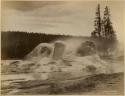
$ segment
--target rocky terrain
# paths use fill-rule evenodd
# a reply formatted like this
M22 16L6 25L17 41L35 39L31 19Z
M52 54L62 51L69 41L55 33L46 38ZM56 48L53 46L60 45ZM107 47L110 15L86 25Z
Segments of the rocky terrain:
M31 52L22 60L3 60L1 65L2 67L2 94L13 95L13 94L18 95L33 95L50 94L72 94L70 95L79 94L100 94L121 95L123 94L124 84L124 70L123 66L124 64L124 60L121 56L109 58L103 58L98 55L94 50L94 46L92 42L88 42L82 43L80 47L78 48L74 48L70 46L72 48L65 48L68 46L63 42L58 41L53 44L44 43L40 44Z
M8 85L3 85L2 89L2 93L5 94L25 95L30 95L50 94L68 94L72 95L77 94L86 94L90 95L93 94L97 95L95 94L101 95L99 94L108 95L123 95L124 91L124 82L123 73L116 73L112 74L102 74L96 75L85 77L73 78L62 80L45 80L47 81L35 80L21 81L15 80L17 81L6 81L11 83ZM4 80L3 82L5 82Z

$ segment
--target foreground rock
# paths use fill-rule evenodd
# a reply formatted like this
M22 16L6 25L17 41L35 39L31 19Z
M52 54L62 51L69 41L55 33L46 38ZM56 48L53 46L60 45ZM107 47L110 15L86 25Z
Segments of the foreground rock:
M84 94L92 95L90 94L97 95L123 95L124 91L124 77L123 79L124 74L122 73L116 73L112 74L104 74L94 75L86 77L73 78L62 80L48 80L44 81L38 80L34 80L24 81L12 83L8 86L6 86L2 88L2 92L3 94L26 95L35 95L52 94L68 94L72 95L77 94L86 95Z

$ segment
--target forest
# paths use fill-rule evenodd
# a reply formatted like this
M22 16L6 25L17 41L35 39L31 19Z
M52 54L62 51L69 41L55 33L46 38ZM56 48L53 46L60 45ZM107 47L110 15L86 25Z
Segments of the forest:
M8 31L6 32L1 32L1 46L2 44L1 49L1 59L21 59L31 51L32 51L32 49L36 47L38 44L43 43L50 43L58 39L59 40L65 40L71 38L80 39L84 38L84 39L86 38L87 39L90 37L86 37L78 36L80 37L65 35L55 35L40 33L32 33L24 32L12 31Z

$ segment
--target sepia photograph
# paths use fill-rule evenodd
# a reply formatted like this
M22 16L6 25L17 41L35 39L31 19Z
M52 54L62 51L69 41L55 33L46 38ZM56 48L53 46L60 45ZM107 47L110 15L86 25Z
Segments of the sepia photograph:
M112 96L117 95L124 96L124 30L125 5L125 1L111 0L96 0L66 1L12 1L2 0L1 3L1 95L100 95L107 95Z

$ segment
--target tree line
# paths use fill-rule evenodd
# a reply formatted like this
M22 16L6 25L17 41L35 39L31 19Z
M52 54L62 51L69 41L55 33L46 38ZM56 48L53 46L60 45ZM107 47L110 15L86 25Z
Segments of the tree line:
M82 36L80 37L71 36L67 35L68 36L62 35L54 35L50 34L38 33L32 33L17 31L9 31L5 32L1 32L1 59L18 59L22 58L35 48L38 44L43 43L50 43L56 40L65 40L70 38L74 38L78 39L82 38Z

